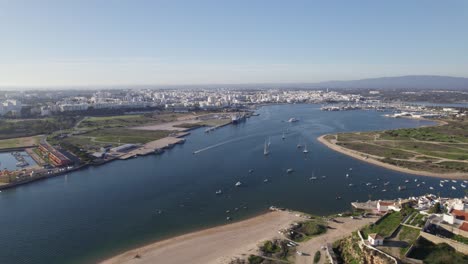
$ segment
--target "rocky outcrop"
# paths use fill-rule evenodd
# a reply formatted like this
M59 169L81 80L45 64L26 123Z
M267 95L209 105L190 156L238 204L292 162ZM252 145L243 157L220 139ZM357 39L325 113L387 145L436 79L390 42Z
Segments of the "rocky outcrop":
M344 239L340 240L335 243L335 247L336 252L339 257L339 263L351 263L374 264L394 264L394 261L390 259L386 256L379 252L371 249L364 246L360 245L360 239L354 232L353 235Z

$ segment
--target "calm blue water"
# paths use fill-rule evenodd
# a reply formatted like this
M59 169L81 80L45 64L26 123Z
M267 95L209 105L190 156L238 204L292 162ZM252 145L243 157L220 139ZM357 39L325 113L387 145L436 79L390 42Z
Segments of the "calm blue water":
M12 154L8 152L9 153L0 153L0 169L15 170L20 168L16 166L17 161L18 162ZM33 166L37 164L36 163L26 152L19 152L25 159L29 164L29 166Z
M427 125L427 121L384 118L381 112L365 111L321 112L318 105L283 105L263 107L259 111L260 115L236 126L228 126L206 135L203 129L193 131L184 145L180 145L162 154L115 162L23 186L0 193L0 263L92 263L120 252L155 240L205 227L226 223L226 210L231 210L231 215L236 221L262 212L271 205L282 206L311 213L324 215L349 209L351 201L373 199L381 199L423 194L429 191L428 186L434 186L441 195L460 196L464 192L459 188L455 191L438 187L438 179L398 173L361 162L330 150L315 140L319 135L344 131L376 130ZM266 158L263 154L263 146L266 138L271 138L271 154ZM398 185L407 179L411 179L408 190L403 192L396 191ZM295 146L299 143L307 143L310 153L305 155ZM413 181L417 178L426 182L426 187L418 189ZM326 179L313 182L308 180L313 173L318 177L326 175ZM361 183L372 182L378 184L379 188L373 190ZM293 124L284 121L295 116L301 121ZM385 192L381 192L384 181L392 181ZM214 195L217 189L223 189L223 196ZM295 168L294 174L286 174L287 168ZM282 133L288 129L286 140L281 139ZM238 180L244 185L238 188L233 186ZM342 196L343 200L335 200L336 195ZM193 151L207 149L195 155ZM346 173L352 174L349 179L344 178ZM348 187L348 183L354 183L356 187ZM262 182L266 178L270 179L269 183ZM251 169L255 169L252 174L247 173Z

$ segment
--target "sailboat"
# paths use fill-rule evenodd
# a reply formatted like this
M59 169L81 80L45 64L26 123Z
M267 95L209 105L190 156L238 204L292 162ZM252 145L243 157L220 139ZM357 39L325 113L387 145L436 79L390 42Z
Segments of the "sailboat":
M306 143L303 151L303 153L308 153L309 152L307 148L307 144Z
M268 146L269 146L267 142L268 141L265 141L264 148L264 154L265 156L269 154L269 151Z
M318 178L314 176L314 172L312 172L312 177L309 178L309 180L315 180Z

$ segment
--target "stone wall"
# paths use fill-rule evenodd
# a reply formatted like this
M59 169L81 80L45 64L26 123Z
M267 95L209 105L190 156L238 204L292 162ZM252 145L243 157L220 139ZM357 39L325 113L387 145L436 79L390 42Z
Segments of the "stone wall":
M450 232L455 233L453 234L460 235L466 237L468 237L468 232L446 224L440 223L439 226Z
M457 251L464 254L468 254L468 245L446 238L439 237L425 232L422 232L420 233L421 237L422 237L436 244L445 243L449 245L455 249Z

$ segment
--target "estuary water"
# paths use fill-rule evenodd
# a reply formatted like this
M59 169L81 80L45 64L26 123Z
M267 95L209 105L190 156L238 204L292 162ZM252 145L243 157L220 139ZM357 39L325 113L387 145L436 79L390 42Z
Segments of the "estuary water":
M385 118L382 112L360 111L322 112L319 105L275 105L260 108L255 116L237 125L229 125L210 133L204 133L204 129L193 130L185 144L177 146L160 155L152 155L124 161L117 161L7 190L0 193L0 263L93 263L123 251L178 234L226 223L226 216L239 220L264 212L271 204L320 215L324 215L348 210L351 202L358 200L395 198L428 193L430 185L436 189L430 192L448 196L459 196L464 193L458 185L457 191L452 191L447 183L445 188L439 188L438 179L399 173L362 162L333 151L317 142L316 138L322 134L349 131L364 131L411 127L432 124L427 121ZM403 184L406 179L410 180L407 191L397 192L397 186ZM269 156L263 155L265 141L271 141ZM307 145L308 154L297 148L298 144ZM415 179L426 182L422 187L416 187ZM290 123L286 121L292 117L299 118L300 122ZM374 189L366 185L369 181L379 187ZM386 180L391 182L382 193ZM313 175L319 179L315 181L308 180ZM222 195L215 195L216 190L222 190ZM294 169L293 173L286 173L288 168ZM237 181L243 184L239 187L234 187Z

